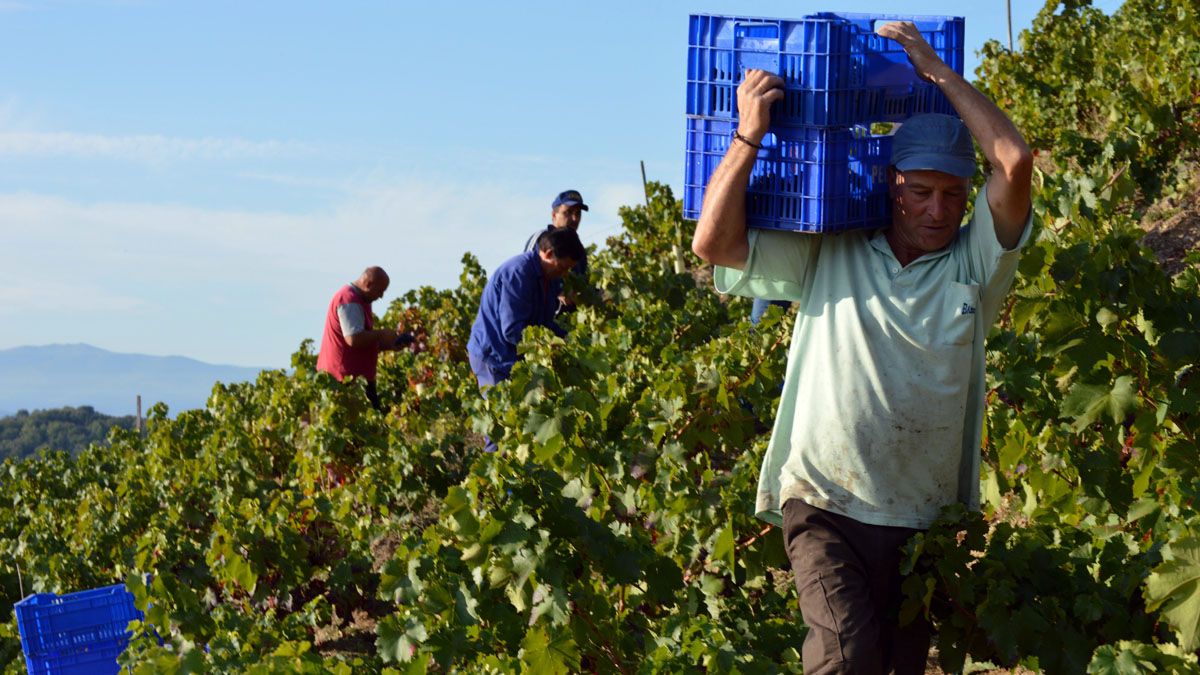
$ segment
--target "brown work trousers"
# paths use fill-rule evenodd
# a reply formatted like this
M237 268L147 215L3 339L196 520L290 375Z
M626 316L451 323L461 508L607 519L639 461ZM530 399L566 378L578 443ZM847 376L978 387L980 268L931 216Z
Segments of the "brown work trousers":
M922 615L906 626L898 626L899 607L902 600L900 566L901 548L918 529L870 525L814 507L799 499L788 500L782 508L785 546L793 570L803 618L809 629L801 651L805 675L850 674L924 673L930 641L930 626Z

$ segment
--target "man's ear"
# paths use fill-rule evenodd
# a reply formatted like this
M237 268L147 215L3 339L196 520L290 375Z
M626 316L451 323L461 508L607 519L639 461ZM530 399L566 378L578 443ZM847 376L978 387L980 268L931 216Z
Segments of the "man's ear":
M899 182L900 176L894 166L888 166L887 170L887 174L889 198L894 201L897 197L899 188Z

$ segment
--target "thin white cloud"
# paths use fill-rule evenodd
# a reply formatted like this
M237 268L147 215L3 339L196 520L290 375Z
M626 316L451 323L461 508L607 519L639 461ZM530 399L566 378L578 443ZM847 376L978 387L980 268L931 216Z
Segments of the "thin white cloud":
M82 321L91 341L127 344L130 351L154 351L155 345L172 344L175 351L217 362L281 363L301 339L316 336L329 295L370 263L388 269L393 284L385 302L417 286L456 287L464 251L473 252L488 271L519 252L528 236L548 223L553 190L501 182L446 182L419 176L374 177L360 188L333 192L330 206L300 213L209 208L164 203L80 201L30 192L0 195L0 315L17 317L0 341L11 345L63 340L76 335L76 320ZM580 231L585 243L599 243L620 228L617 207L641 202L641 180L636 183L581 184L590 207Z
M29 276L49 268L91 279L153 282L159 278L203 283L219 270L219 279L261 286L278 280L285 288L308 282L315 270L330 270L341 278L370 263L388 265L397 289L429 284L443 286L456 284L462 253L472 251L489 269L518 252L528 235L548 223L552 195L518 190L501 183L449 184L417 178L398 179L361 188L323 212L298 214L267 211L210 209L171 204L78 202L52 196L24 193L0 195L0 221L7 224L0 233L0 267ZM602 232L620 226L616 208L640 198L641 186L615 184L594 188L588 197L591 209L580 232L585 241L603 242Z
M178 138L159 135L129 135L125 136L63 132L26 131L0 131L0 157L47 158L67 157L78 158L99 158L156 163L176 161L291 158L312 155L316 150L313 145L290 141L253 141L236 138Z
M146 304L143 300L86 284L36 283L28 279L0 279L0 316L18 316L51 309L55 312L67 315L125 313L144 308Z
M308 190L317 190L323 192L338 192L343 193L349 191L350 185L346 180L337 180L324 177L304 176L278 172L258 171L240 171L236 173L237 178L259 181L273 185Z
M0 132L16 132L37 130L43 114L37 105L32 105L12 93L0 97ZM0 0L1 4L5 0Z
M631 180L639 175L640 169L637 161L620 161L590 157L572 157L566 161L560 155L513 154L493 152L487 150L463 148L461 152L469 154L471 165L485 169L509 171L518 166L525 171L534 171L539 169L551 172L561 172L565 164L573 175L592 175L598 173L627 176ZM568 150L565 155L570 156Z
M623 226L617 210L623 206L634 206L644 203L645 194L641 184L621 183L608 183L590 187L584 197L589 205L589 212L582 224L579 233L584 243L602 245L608 237L619 234Z
M519 179L511 173L508 177L513 184L476 183L462 187L434 179L413 180L390 175L372 175L354 180L342 179L336 180L267 172L244 172L242 177L284 186L346 195L340 215L351 223L363 217L359 211L381 210L395 214L404 214L405 220L417 222L442 220L456 222L479 221L481 209L489 219L506 218L507 214L495 215L501 205L520 210L531 232L549 222L551 200L559 189L573 188L576 184L588 186L582 190L590 209L579 232L585 244L603 244L606 238L620 230L621 222L617 212L619 208L644 203L644 194L641 183L619 182L597 184L586 180L565 183L542 176L525 175ZM521 204L508 204L520 195ZM450 236L445 231L439 236Z

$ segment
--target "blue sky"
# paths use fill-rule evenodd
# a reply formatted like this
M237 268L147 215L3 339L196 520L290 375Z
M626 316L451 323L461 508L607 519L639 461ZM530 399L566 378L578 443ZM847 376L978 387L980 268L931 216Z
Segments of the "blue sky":
M988 39L1006 39L1005 2L888 2L866 1L845 5L771 1L438 3L0 0L0 181L0 347L84 341L114 351L187 356L215 363L283 367L302 338L317 338L331 293L369 264L384 265L393 279L386 301L415 285L455 286L463 251L473 251L488 270L517 252L532 231L548 222L550 200L561 189L579 188L591 207L580 229L585 243L599 243L619 229L618 207L641 200L639 159L651 177L681 190L688 14L709 13L792 18L823 10L945 15L966 13L967 75L979 64L974 52ZM1042 3L1015 0L1014 33L1028 26ZM1109 12L1120 3L1095 3Z

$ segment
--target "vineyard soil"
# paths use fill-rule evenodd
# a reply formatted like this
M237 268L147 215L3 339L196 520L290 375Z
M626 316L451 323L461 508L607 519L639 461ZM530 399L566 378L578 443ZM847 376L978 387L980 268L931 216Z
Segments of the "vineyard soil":
M1165 271L1172 276L1182 271L1187 264L1185 260L1188 254L1200 251L1200 181L1196 181L1180 198L1165 198L1151 210L1141 222L1141 228L1147 232L1142 242L1152 250ZM1200 167L1196 167L1189 173L1200 177Z

